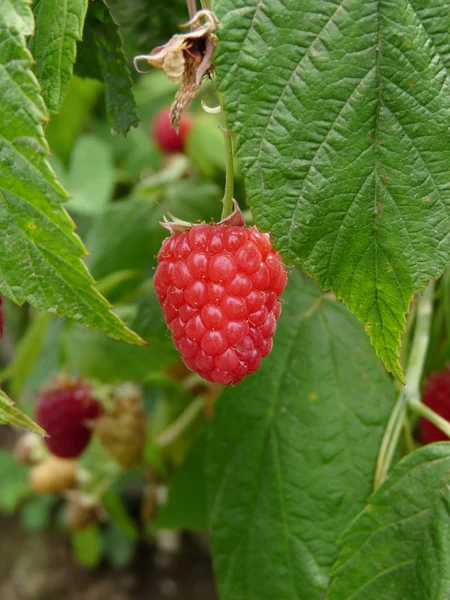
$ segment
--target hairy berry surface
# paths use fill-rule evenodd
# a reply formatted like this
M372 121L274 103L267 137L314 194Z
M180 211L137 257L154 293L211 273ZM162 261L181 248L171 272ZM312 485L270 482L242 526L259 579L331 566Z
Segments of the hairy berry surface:
M154 285L175 345L180 352L187 367L198 373L207 380L224 384L235 384L258 369L262 359L270 353L277 320L282 309L278 299L286 285L287 275L279 254L272 247L269 235L258 231L255 227L244 227L202 224L193 226L188 232L173 235L165 239L158 255L158 265L154 279Z
M37 423L46 431L49 437L44 438L46 445L53 454L61 458L75 458L81 454L89 442L92 434L91 422L99 417L102 412L102 405L93 397L91 389L86 383L80 380L62 380L58 379L50 386L42 391L37 399L36 418Z
M164 108L156 114L153 123L153 136L157 146L164 152L173 153L182 152L184 149L186 137L191 127L191 118L185 114L181 118L178 132L170 126L170 108Z
M446 370L433 374L427 381L424 388L424 395L423 400L426 405L445 419L450 421L450 370ZM450 439L433 424L424 418L421 418L420 425L421 439L426 444L439 441L446 441Z

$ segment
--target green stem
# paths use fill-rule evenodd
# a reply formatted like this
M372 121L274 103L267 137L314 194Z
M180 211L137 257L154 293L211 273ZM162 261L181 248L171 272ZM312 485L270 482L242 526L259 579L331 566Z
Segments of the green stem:
M430 408L419 401L413 400L409 402L409 407L417 414L425 418L432 423L443 432L446 436L450 438L450 423Z
M378 487L386 477L389 471L398 442L406 415L407 406L420 401L420 383L429 341L435 282L431 280L418 304L415 330L406 372L406 385L401 391L395 404L382 439L378 456L374 481L374 489Z
M171 445L176 440L193 424L204 408L204 397L198 397L191 402L184 411L168 428L157 436L156 443L159 448L163 448Z
M225 190L223 200L222 220L224 219L232 213L234 208L233 205L234 181L234 165L233 148L231 136L228 127L226 112L225 113L223 95L218 93L221 108L223 123L223 131L225 143L226 161L226 175Z
M406 452L409 453L415 450L415 446L410 421L406 414L403 425L404 439Z

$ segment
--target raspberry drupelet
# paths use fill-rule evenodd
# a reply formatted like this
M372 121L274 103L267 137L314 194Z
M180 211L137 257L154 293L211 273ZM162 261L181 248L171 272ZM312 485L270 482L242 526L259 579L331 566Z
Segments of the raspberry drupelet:
M225 223L215 225L203 224L193 226L185 233L176 233L165 239L158 255L158 265L154 279L154 286L175 345L180 352L187 367L207 380L224 384L235 384L258 369L262 359L270 353L277 320L282 309L278 297L284 292L287 276L279 254L273 248L268 234L260 232L256 227L230 226Z

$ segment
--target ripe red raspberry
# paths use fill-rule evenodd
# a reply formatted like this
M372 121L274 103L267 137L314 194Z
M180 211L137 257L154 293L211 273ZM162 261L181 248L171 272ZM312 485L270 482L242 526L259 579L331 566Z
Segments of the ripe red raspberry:
M93 397L91 387L80 379L67 378L59 376L47 387L41 391L37 399L36 418L37 423L45 430L50 437L45 438L46 445L53 454L61 458L75 458L81 454L89 442L92 434L92 430L90 422L98 418L102 412L102 405Z
M446 370L433 374L427 381L424 388L424 393L423 400L426 405L447 420L450 420L450 370ZM439 441L446 441L450 439L433 424L424 418L421 418L420 423L421 440L426 444Z
M169 108L164 108L158 112L153 121L153 137L158 147L164 152L171 153L182 152L184 148L186 137L191 127L191 118L185 114L181 117L178 134L171 126L170 121L170 112Z
M278 299L285 287L287 275L279 254L272 247L268 234L259 232L256 227L230 226L225 223L216 225L193 225L188 232L173 235L165 239L158 255L158 265L154 279L154 285L175 345L181 354L186 366L208 380L224 384L235 384L258 369L262 359L270 353L277 320L282 309Z

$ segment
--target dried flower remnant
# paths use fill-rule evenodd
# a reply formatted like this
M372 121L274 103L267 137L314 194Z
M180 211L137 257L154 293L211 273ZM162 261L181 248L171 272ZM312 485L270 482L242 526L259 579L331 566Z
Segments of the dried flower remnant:
M171 126L178 130L181 116L200 88L203 77L212 74L214 66L212 61L215 47L218 39L214 33L218 25L217 17L210 10L200 10L190 21L180 27L191 27L191 31L184 34L176 34L165 44L156 48L148 55L139 55L134 58L134 65L138 72L143 73L139 68L139 61L144 60L152 66L164 70L171 81L176 82L181 78L182 82L171 108Z

